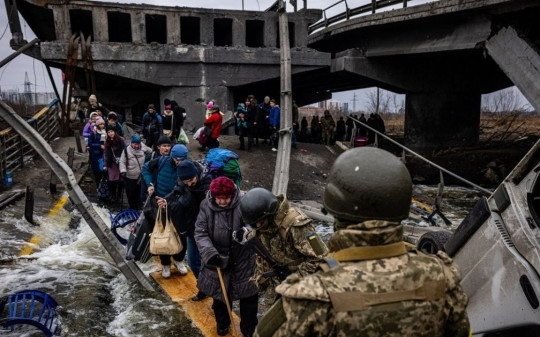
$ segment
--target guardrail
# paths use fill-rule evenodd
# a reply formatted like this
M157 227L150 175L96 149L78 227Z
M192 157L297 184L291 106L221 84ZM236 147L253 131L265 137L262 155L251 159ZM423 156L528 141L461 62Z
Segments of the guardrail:
M15 171L23 167L28 160L37 154L35 151L13 128L10 127L0 131L0 176L3 182L6 170ZM55 99L42 109L31 118L27 120L28 124L32 126L43 138L49 141L58 135L59 129L59 120L58 116L59 106L59 100Z
M355 122L353 129L353 135L356 134L356 124L363 126L367 130L374 132L375 136L375 147L378 147L378 137L381 137L394 144L402 149L402 154L403 162L405 159L405 153L407 152L413 156L418 158L423 161L435 168L439 170L441 179L441 184L443 184L443 177L442 173L445 173L465 183L473 188L475 188L483 193L487 196L491 196L492 191L488 190L448 170L429 160L423 156L417 153L405 146L399 143L393 139L370 126L351 116L346 116ZM349 146L353 147L354 137L351 137L351 141Z
M333 24L344 20L348 20L353 17L363 14L369 13L373 14L377 12L377 10L397 5L398 4L403 4L403 8L407 8L407 4L415 0L366 0L366 3L354 8L350 8L349 3L356 2L353 0L341 0L323 10L323 19L313 24L308 27L308 35L319 29L328 27ZM327 12L331 9L341 4L344 4L345 8L344 12L328 17Z

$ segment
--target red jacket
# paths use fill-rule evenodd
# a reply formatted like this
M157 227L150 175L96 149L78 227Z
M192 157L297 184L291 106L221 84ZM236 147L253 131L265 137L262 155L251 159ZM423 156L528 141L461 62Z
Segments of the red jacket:
M213 130L210 136L211 138L216 139L219 137L221 129L222 123L222 117L218 110L217 111L212 113L209 117L204 123L204 125L209 127Z

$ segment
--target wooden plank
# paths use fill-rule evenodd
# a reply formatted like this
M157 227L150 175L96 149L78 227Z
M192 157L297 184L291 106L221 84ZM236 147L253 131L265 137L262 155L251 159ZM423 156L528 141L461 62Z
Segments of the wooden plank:
M193 323L201 332L204 336L211 337L218 336L217 331L215 318L212 307L213 299L209 297L201 301L191 301L191 298L197 294L198 290L196 284L196 278L190 270L187 275L183 276L179 273L175 267L171 267L171 277L166 279L162 278L161 273L161 269L149 275L155 280L168 296L184 310ZM239 324L241 319L233 312L233 319L235 328L231 325L230 332L225 336L234 336L242 337Z

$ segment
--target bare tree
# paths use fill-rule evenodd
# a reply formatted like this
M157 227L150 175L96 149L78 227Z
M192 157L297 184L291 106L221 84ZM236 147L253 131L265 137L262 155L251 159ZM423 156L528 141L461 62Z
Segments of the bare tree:
M497 141L502 141L514 138L527 131L527 127L526 122L522 120L521 116L531 108L527 103L523 103L523 99L516 87L510 87L482 97L482 105L481 112L486 117L481 120L480 129L488 136L486 142Z
M509 115L520 114L530 109L529 108L528 104L524 104L520 94L515 87L504 89L488 95L484 95L482 98L482 112L485 113L494 115L499 118L504 118Z
M374 113L378 112L381 116L390 112L390 104L392 99L395 94L385 90L380 89L378 93L376 89L366 93L366 97L367 101L366 107L367 113Z

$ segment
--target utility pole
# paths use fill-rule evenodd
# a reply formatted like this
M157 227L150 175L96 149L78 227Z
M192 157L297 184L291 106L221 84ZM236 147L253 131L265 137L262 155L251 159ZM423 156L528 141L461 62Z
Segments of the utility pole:
M357 97L356 92L354 92L353 97L354 98L350 101L353 102L353 112L356 112L356 102L358 101Z
M291 62L289 38L288 22L286 10L286 5L284 0L279 0L278 10L279 16L280 52L281 67L280 68L280 89L281 93L280 97L281 109L279 137L278 149L272 191L274 195L286 194L289 178L289 167L291 147L292 127L292 105Z
M376 111L377 115L379 113L380 99L380 89L378 86L377 88L376 105Z

